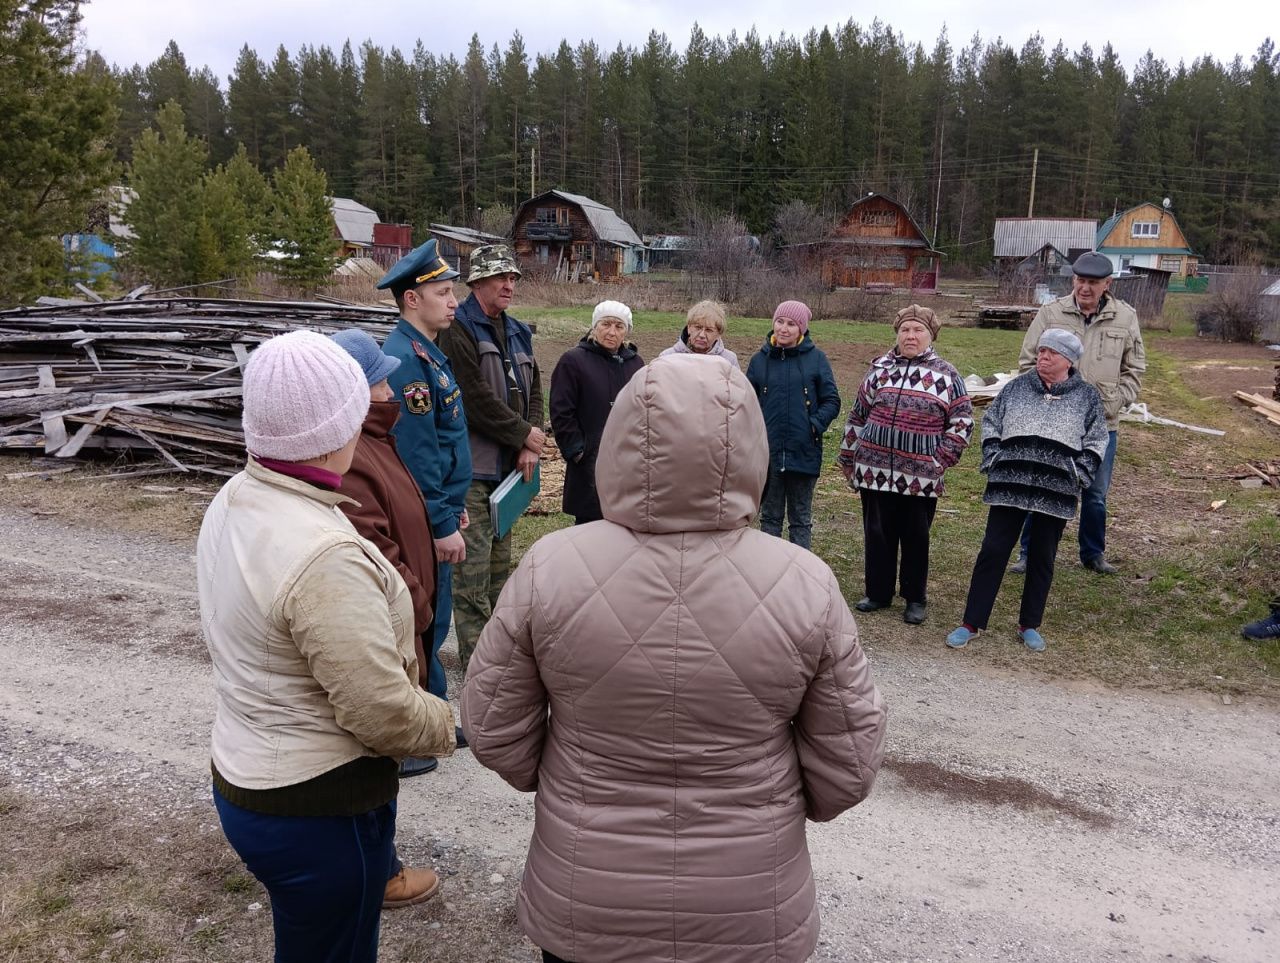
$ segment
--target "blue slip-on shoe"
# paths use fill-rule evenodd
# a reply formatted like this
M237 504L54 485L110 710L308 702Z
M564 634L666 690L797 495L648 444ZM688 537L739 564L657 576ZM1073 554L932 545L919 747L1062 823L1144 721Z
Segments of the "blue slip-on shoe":
M958 649L965 647L977 634L966 627L962 625L953 630L946 638L946 645L951 648Z
M1044 650L1046 646L1046 642L1040 633L1035 628L1025 628L1019 630L1019 635L1022 640L1028 649L1035 652L1040 652Z
M1280 611L1273 610L1269 616L1241 627L1241 633L1244 638L1254 641L1264 641L1280 639Z

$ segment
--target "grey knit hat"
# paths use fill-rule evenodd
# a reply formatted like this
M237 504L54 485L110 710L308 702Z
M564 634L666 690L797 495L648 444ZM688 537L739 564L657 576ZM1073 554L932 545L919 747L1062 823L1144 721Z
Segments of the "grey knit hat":
M1047 348L1056 352L1066 358L1074 365L1078 363L1083 354L1083 347L1079 338L1071 332L1060 328L1051 328L1044 331L1038 342L1037 348Z

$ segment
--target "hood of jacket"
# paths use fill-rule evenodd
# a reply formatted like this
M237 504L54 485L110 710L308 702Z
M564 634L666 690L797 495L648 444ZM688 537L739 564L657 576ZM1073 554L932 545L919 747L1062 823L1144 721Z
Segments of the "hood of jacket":
M781 347L774 344L773 333L771 332L765 337L761 352L768 356L776 358L806 354L815 348L815 344L809 334L805 333L795 346L787 347Z
M764 421L753 389L739 369L705 356L674 354L659 358L635 375L617 396L603 435L597 465L597 485L604 518L636 531L654 533L729 530L747 526L758 510L768 468L768 446Z

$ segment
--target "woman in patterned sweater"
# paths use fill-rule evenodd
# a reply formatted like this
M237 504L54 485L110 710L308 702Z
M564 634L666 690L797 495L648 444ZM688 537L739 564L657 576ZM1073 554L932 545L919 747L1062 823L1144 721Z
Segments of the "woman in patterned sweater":
M896 581L907 604L903 620L912 625L925 621L930 530L946 469L958 462L973 433L972 404L957 369L937 355L932 346L940 325L933 310L912 304L898 312L894 325L897 338L894 348L873 362L849 413L838 463L852 488L861 495L865 550L865 595L854 607L866 613L891 605Z

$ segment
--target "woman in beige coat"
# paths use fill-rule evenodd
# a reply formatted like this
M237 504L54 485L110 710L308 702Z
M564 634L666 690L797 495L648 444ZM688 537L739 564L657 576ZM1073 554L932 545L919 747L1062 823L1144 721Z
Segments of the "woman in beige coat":
M551 960L598 963L613 961L800 961L812 953L820 930L804 820L831 820L867 796L881 760L885 712L832 570L810 552L752 529L769 463L765 427L754 392L739 370L699 356L664 356L634 377L618 396L603 436L596 475L605 520L548 535L529 550L505 588L471 663L462 699L464 730L478 759L521 791L536 791L536 822L517 907L522 927Z

